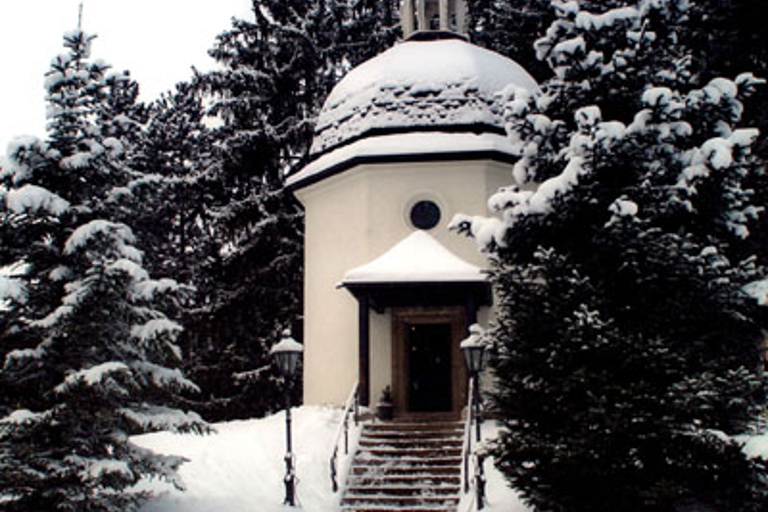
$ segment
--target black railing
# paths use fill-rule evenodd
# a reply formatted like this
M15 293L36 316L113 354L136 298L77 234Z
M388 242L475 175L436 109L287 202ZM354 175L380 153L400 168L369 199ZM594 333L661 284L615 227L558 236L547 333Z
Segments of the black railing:
M354 426L357 427L359 423L359 386L356 382L351 391L342 414L342 418L337 431L332 452L330 459L330 474L332 489L333 493L338 492L339 488L338 467L340 442L343 440L344 456L349 456L349 417L351 413L353 418Z

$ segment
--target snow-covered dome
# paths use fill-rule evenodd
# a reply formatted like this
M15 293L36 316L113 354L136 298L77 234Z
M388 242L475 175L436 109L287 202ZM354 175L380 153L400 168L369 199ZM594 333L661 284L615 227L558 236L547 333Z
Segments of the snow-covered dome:
M387 134L434 130L480 132L503 132L503 126L500 105L493 99L496 93L511 83L531 90L538 88L536 82L520 65L501 55L476 46L458 37L451 37L445 33L437 36L433 33L424 40L412 37L353 69L336 86L327 99L318 118L311 153L315 157L361 138Z

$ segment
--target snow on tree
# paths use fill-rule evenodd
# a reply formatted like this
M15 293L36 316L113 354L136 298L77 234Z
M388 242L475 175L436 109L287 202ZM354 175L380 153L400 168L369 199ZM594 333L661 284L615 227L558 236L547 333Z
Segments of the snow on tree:
M90 57L92 41L95 37L78 30L64 35L64 46L68 51L56 57L51 64L51 69L46 75L48 129L51 158L59 162L56 168L41 175L48 180L44 184L49 188L56 189L76 203L85 202L93 190L79 182L84 179L94 186L104 188L111 175L107 166L98 165L109 155L94 121L97 115L96 108L101 102L105 93L105 79L109 66L101 60L91 61ZM97 169L89 174L77 172L87 168Z
M173 92L165 94L150 106L147 123L135 148L134 167L140 172L139 179L113 191L116 203L125 201L132 227L142 234L141 245L152 249L145 259L152 273L169 276L198 287L202 265L211 250L211 215L208 211L208 205L218 193L215 179L210 175L216 168L216 155L210 130L204 123L204 111L201 94L188 83L179 83Z
M748 70L763 78L768 77L768 35L761 22L765 14L765 4L759 0L723 0L719 2L698 2L691 5L691 36L694 55L694 72L706 81L719 76L735 76ZM768 87L760 87L745 104L742 121L745 125L758 128L763 135L768 131ZM752 245L759 247L768 245L768 219L753 227L750 238ZM753 147L753 151L764 161L768 158L768 138L762 136ZM753 186L760 193L768 194L767 177L755 176Z
M234 164L245 165L249 162L259 162L262 177L269 183L277 183L288 170L305 159L312 136L315 117L330 90L348 69L391 45L397 32L396 8L391 1L375 3L363 0L253 0L253 20L234 19L232 29L219 35L210 55L226 68L201 76L200 84L215 98L211 111L225 122L220 132L229 148L237 150L231 158L239 158Z
M339 40L336 44L343 56L343 61L350 69L375 56L392 46L402 34L399 18L400 0L346 0L338 1L344 8L344 21L339 28L339 32L336 36Z
M135 177L128 163L126 133L137 130L138 120L130 117L130 111L138 112L141 107L126 100L120 107L114 97L137 97L118 93L119 88L135 88L127 78L109 73L109 66L103 62L90 60L91 44L95 37L78 30L63 35L66 52L53 59L46 80L49 137L45 142L29 137L18 139L9 146L7 165L0 177L7 191L0 213L3 222L0 226L0 259L3 265L22 265L26 270L26 302L14 317L19 321L35 309L39 312L53 307L62 291L63 279L49 279L51 272L58 272L60 251L64 240L77 225L104 214L110 189ZM14 320L9 327L13 337L17 337L20 327ZM118 130L114 125L118 123L134 128Z
M173 408L179 394L197 387L181 373L182 353L176 341L182 328L170 315L179 314L179 299L189 291L172 279L153 280L142 266L143 257L131 228L112 219L126 217L114 200L116 188L123 188L141 176L131 165L132 143L139 136L142 107L136 103L136 86L126 74L109 74L107 64L89 61L91 37L78 30L64 36L67 52L53 60L47 80L49 117L49 140L21 139L11 144L7 165L2 174L3 192L0 207L0 266L15 269L10 278L3 276L8 299L0 325L0 379L4 392L0 404L0 479L5 510L136 510L146 495L130 488L143 477L160 477L176 482L175 470L182 460L159 456L130 444L129 435L156 429L199 430L206 428L199 416Z
M537 95L514 89L506 92L509 134L521 157L514 167L513 183L488 199L495 218L456 216L452 227L472 236L492 258L492 280L499 299L494 368L500 384L494 401L507 426L497 446L501 469L531 504L541 510L594 511L764 510L768 492L765 460L743 454L740 440L757 430L766 404L766 379L760 362L766 315L747 290L765 277L766 247L750 243L753 230L765 217L765 196L754 186L764 177L765 167L752 151L760 133L740 125L746 99L763 81L746 72L734 79L717 77L700 84L692 70L690 43L685 37L689 5L684 0L658 0L589 2L589 11L579 1L552 1L557 18L536 45L539 56L549 63L554 75Z
M538 80L551 77L551 70L547 65L536 58L533 43L555 18L550 5L550 0L473 0L467 3L469 18L469 36L474 43L502 54L514 60L530 73Z
M175 341L182 326L168 318L157 306L172 306L182 289L176 282L151 280L141 265L141 255L134 245L134 235L127 226L97 219L78 227L66 241L63 252L73 279L67 282L61 303L46 316L30 321L30 328L38 332L40 341L34 348L11 351L6 357L3 371L7 377L37 382L43 393L32 400L18 400L22 406L0 420L0 443L3 453L0 473L7 506L12 510L136 510L146 495L128 491L143 477L163 477L175 482L175 471L181 459L157 455L131 444L129 435L154 430L190 431L203 429L203 421L194 413L186 413L168 406L180 391L197 388L176 369L182 355Z
M297 202L283 187L283 178L293 168L306 161L313 134L315 119L328 92L350 67L390 44L397 32L397 3L350 0L318 1L253 0L253 18L233 20L231 29L219 35L211 54L223 68L197 77L195 83L207 96L211 114L222 121L214 131L215 164L207 169L211 241L217 247L205 264L208 280L199 284L199 306L188 343L195 356L195 369L189 370L203 390L206 401L204 414L211 419L258 416L281 406L276 394L278 378L270 364L268 350L286 326L297 327L301 320L302 214Z
M29 338L24 328L26 317L36 311L47 311L63 291L59 282L46 277L57 268L59 255L58 244L66 236L64 224L69 223L73 213L71 201L46 186L59 180L49 176L57 174L58 169L51 157L47 144L33 137L14 139L9 146L7 160L0 179L6 191L0 195L0 268L12 269L13 282L20 287L18 293L4 301L0 329L0 359L9 351L36 343ZM13 395L13 387L7 387L7 396L0 397L0 406L8 403Z

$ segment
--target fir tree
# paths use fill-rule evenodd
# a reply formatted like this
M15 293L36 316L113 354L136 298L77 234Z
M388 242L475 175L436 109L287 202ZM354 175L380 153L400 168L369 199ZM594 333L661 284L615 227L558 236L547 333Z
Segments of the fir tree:
M399 19L400 0L347 0L341 3L344 7L344 23L339 27L338 46L348 66L354 67L375 56L393 45L402 34Z
M538 80L542 80L551 76L551 70L547 65L536 58L533 43L554 19L554 12L550 5L550 0L474 0L467 2L469 18L469 36L474 43L502 54L517 62Z
M118 202L122 204L134 228L142 234L141 245L152 249L147 255L147 265L153 274L169 276L197 287L203 277L203 266L213 246L211 232L213 222L208 207L220 193L216 188L217 182L210 176L216 168L216 155L211 132L204 122L205 113L200 92L188 83L178 83L173 92L165 94L150 106L147 123L135 147L134 165L140 176L118 192Z
M5 333L17 338L20 327L17 321L34 311L40 314L54 308L63 291L61 282L46 278L58 265L59 252L66 238L78 224L97 217L104 212L111 188L132 178L132 172L127 163L126 143L122 135L134 130L139 121L128 116L128 106L110 108L109 98L117 97L116 88L129 86L128 81L112 75L104 62L90 60L90 49L93 38L79 30L64 35L64 46L67 51L54 59L46 76L49 139L45 142L32 138L22 138L11 144L7 166L1 177L7 191L2 211L3 221L0 231L3 243L2 264L24 269L24 304L17 304L18 310ZM127 127L118 130L115 119ZM131 111L140 111L135 103Z
M56 168L42 174L37 178L46 181L41 184L67 197L69 201L86 206L91 209L99 209L99 204L90 202L103 200L104 192L124 180L128 171L123 164L124 149L120 139L112 136L101 121L107 118L116 119L121 112L110 112L107 99L115 96L111 93L123 85L123 81L108 74L109 66L102 61L90 61L91 43L95 37L78 30L64 35L64 46L68 51L56 57L46 77L48 126L50 155Z
M198 430L204 428L199 416L172 408L176 393L196 388L178 369L182 355L175 341L182 327L167 315L178 315L178 298L186 289L171 279L152 280L142 266L143 257L129 226L111 219L124 214L116 209L116 191L137 178L138 172L131 167L132 143L138 137L142 108L136 102L136 87L126 74L109 74L105 64L88 60L93 37L77 30L64 36L67 52L55 59L47 79L49 110L49 141L21 140L14 144L2 177L6 190L0 210L3 266L10 264L18 272L4 284L10 298L1 336L4 357L0 377L5 394L0 423L0 482L5 510L136 510L147 494L128 490L143 477L163 477L175 482L179 458L161 457L132 445L128 436L155 429Z
M395 3L342 0L253 0L253 19L234 19L232 28L219 36L211 54L224 69L199 76L195 84L210 97L210 113L224 122L213 134L218 157L210 172L208 210L215 221L211 226L215 248L205 266L209 280L199 286L200 309L195 312L195 325L187 342L195 355L193 375L204 391L207 417L219 419L260 415L280 406L276 398L277 377L270 366L268 348L278 340L284 327L301 323L302 213L290 193L283 188L283 178L292 169L307 161L315 119L327 94L349 68L388 46L397 34Z
M721 76L733 76L749 71L760 77L768 77L768 35L760 22L768 12L765 2L758 0L723 0L691 3L690 37L692 41L694 72L704 81ZM743 124L758 128L763 135L768 132L768 88L762 87L744 104ZM757 247L768 245L768 218L764 217L762 222L752 230L751 243ZM768 138L762 136L755 144L754 151L764 162L768 157ZM757 177L753 185L758 194L768 194L768 186L764 177Z
M3 371L5 378L17 379L44 391L37 397L19 396L19 407L0 421L0 445L4 454L0 474L9 510L136 510L148 494L127 491L143 477L162 477L178 484L174 472L182 460L176 457L160 456L131 444L128 435L155 430L199 430L204 427L199 417L168 406L176 393L197 387L173 367L179 364L181 353L174 341L182 326L168 319L158 307L172 307L181 288L173 280L152 280L141 266L141 253L133 246L134 236L127 226L97 219L78 227L65 243L63 254L68 260L58 275L70 274L60 306L44 317L30 321L29 326L41 340L35 348L9 352Z
M222 117L224 125L219 132L220 139L228 148L233 161L225 163L229 168L257 162L259 175L268 183L279 183L286 172L305 161L311 140L315 117L331 89L349 68L375 55L392 44L397 34L396 9L391 1L374 3L360 0L321 0L303 1L253 0L253 20L234 19L232 29L219 35L210 55L226 68L200 76L200 85L215 98L210 114Z
M764 214L764 201L755 185L764 175L764 164L751 152L759 132L739 126L746 99L762 81L746 73L733 80L717 77L699 84L690 47L687 1L609 2L593 13L579 3L554 1L557 19L535 46L554 72L540 94L512 89L507 96L510 136L522 156L514 168L515 184L499 191L488 202L501 218L456 218L454 228L471 234L492 257L492 280L499 299L499 316L493 331L496 354L493 368L500 384L493 400L506 425L497 447L501 469L537 510L594 511L766 510L765 460L748 458L740 449L740 437L752 433L766 404L766 383L760 360L765 317L746 290L765 276L765 248L750 243L754 228Z

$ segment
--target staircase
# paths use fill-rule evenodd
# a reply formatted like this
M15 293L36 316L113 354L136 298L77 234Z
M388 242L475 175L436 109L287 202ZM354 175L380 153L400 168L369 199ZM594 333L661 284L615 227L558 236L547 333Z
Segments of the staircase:
M431 422L400 422L365 424L361 434L358 450L354 457L341 503L342 512L452 512L456 510L460 497L460 479L463 424L451 421Z

